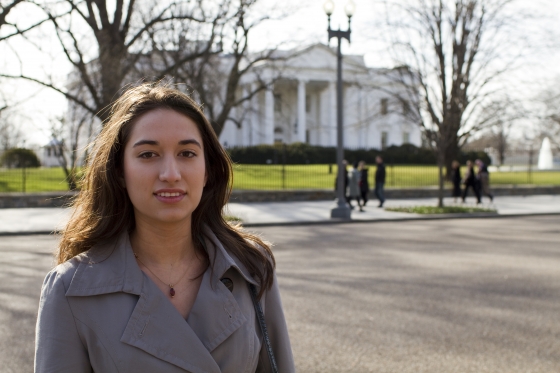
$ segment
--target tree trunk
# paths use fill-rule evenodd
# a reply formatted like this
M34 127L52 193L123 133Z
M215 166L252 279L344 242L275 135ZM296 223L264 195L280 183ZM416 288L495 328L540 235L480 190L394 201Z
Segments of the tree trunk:
M438 199L438 207L442 208L444 205L443 199L444 197L444 180L443 169L443 165L439 164L441 165L438 165L439 175L439 180Z

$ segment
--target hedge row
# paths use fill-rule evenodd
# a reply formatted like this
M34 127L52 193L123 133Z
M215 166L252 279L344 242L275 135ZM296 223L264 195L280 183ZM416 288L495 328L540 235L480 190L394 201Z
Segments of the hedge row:
M301 143L288 144L262 145L247 147L235 147L226 149L234 162L240 164L336 164L336 148L315 146ZM436 158L432 150L424 148L419 148L411 144L406 144L399 146L391 146L383 150L367 149L345 149L345 158L350 164L362 160L370 164L375 163L375 158L379 155L383 158L386 164L413 164L432 165L436 164ZM461 152L457 160L463 164L468 160L482 159L488 166L491 160L485 152Z

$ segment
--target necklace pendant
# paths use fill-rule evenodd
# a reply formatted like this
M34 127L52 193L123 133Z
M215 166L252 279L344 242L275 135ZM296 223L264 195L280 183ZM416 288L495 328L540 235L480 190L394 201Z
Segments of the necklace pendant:
M173 287L170 287L169 294L171 298L174 298L175 294L175 291Z

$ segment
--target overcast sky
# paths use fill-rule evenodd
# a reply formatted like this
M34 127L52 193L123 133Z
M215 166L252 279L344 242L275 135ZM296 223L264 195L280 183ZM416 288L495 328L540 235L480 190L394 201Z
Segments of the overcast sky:
M327 18L323 10L324 0L262 0L262 6L268 11L272 9L290 14L278 20L269 21L260 26L251 36L251 50L259 50L282 43L284 49L319 42L327 43ZM35 84L10 81L7 86L4 80L1 90L16 100L33 96L19 106L20 120L29 134L28 143L39 145L46 143L49 137L49 119L64 113L66 106L66 102L63 96L47 89L41 89ZM363 54L367 65L373 67L391 67L392 61L380 34L380 26L383 22L383 6L379 0L354 0L356 7L356 13L352 20L352 43L343 42L343 53ZM538 22L523 30L538 45L558 43L560 35L560 0L521 0L519 7L521 12L530 10L541 15ZM547 51L543 48L541 52L537 53L529 59L520 73L521 79L527 82L522 94L528 97L535 96L539 88L547 84L552 77L560 75L560 54ZM39 74L51 73L59 79L65 79L70 67L62 55L53 59L45 59L32 45L12 42L11 48L17 49L27 68ZM334 0L335 10L332 19L332 26L347 29L347 19L344 13L345 0ZM16 72L19 67L19 61L13 58L0 58L0 68ZM42 48L56 50L56 40L45 38L41 42ZM8 56L9 50L0 50L0 55ZM30 8L26 10L28 16L33 12ZM334 45L335 39L330 44Z

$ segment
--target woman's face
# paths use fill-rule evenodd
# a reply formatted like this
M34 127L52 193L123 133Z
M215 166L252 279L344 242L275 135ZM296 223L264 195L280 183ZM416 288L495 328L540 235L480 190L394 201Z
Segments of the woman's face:
M202 138L197 126L193 120L186 116L170 109L157 109L144 114L136 120L124 149L124 183L133 206L137 223L143 221L150 224L167 223L190 223L192 213L199 204L206 181L205 159Z

